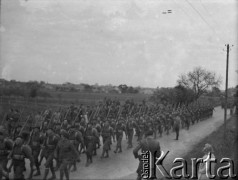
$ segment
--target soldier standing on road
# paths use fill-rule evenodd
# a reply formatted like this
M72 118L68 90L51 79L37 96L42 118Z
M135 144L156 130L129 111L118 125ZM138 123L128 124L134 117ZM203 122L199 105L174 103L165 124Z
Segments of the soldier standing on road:
M140 162L139 161L139 165L137 171L136 171L138 175L137 178L137 180L141 180L142 178L143 162L141 159L141 155L139 155L139 153L140 149L142 153L145 153L146 151L150 151L152 158L151 156L152 162L152 164L155 164L155 158L159 158L161 154L160 148L160 144L158 140L154 139L153 130L151 129L145 133L145 139L142 140L139 144L133 151L134 156L136 159L138 158ZM156 179L156 176L154 167L152 167L152 175L151 179Z
M68 132L64 130L62 130L61 133L61 139L58 144L56 148L56 150L60 165L60 180L63 180L64 174L66 178L66 180L69 180L69 175L68 166L72 161L74 159L78 159L79 157L78 151L75 149L74 145L70 142Z
M174 124L174 128L176 135L176 139L174 140L178 140L179 136L179 133L181 120L179 116L176 116L175 119Z

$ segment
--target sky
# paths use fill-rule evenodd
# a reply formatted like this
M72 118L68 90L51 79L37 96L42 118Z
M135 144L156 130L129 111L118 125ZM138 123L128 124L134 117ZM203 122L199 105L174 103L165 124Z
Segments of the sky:
M13 79L21 81L37 80L52 83L62 83L67 82L105 85L110 84L115 85L126 84L131 86L152 87L174 87L180 74L192 71L195 67L200 66L221 76L223 81L220 88L225 90L226 44L234 45L231 49L229 59L229 87L237 86L237 61L238 53L237 20L238 0L232 0L113 0L1 0L0 59L0 77L9 80ZM172 9L172 13L162 13Z

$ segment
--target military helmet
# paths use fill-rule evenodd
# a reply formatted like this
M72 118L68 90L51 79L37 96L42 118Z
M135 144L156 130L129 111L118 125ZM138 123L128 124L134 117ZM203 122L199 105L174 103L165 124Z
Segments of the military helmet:
M60 134L66 138L69 138L69 135L67 131L65 130L61 130Z

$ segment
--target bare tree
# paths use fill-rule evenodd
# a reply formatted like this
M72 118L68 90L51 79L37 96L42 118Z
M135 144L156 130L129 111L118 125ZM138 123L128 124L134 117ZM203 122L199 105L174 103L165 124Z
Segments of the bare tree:
M203 94L210 88L215 87L219 87L222 81L220 76L218 77L217 77L215 72L212 72L205 69L201 67L195 67L193 71L186 74L184 74L180 75L178 81L177 81L179 85L189 88L193 90L195 94L195 98L197 99L198 98Z

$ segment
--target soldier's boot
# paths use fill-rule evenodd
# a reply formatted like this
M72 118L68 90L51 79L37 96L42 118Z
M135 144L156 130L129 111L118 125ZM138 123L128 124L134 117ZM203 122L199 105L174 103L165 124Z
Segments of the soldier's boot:
M60 173L60 180L63 180L64 174L64 172L61 168Z
M70 171L73 164L73 162L68 165L68 170Z
M48 179L51 180L55 180L56 179L56 175L54 169L54 167L51 167L50 169L52 173L52 177Z
M73 165L73 169L70 171L73 172L77 171L77 169L76 162L74 162Z
M105 158L108 158L109 156L108 150L106 150L106 154Z
M113 152L116 153L117 153L118 147L115 148L117 149Z
M104 148L101 156L100 158L102 158L100 159L104 158L105 152Z
M3 177L1 176L5 177L6 180L9 180L9 173L4 170L2 170L0 175L0 179Z
M118 153L121 153L122 151L122 149L120 145Z
M67 180L69 180L69 173L67 169L67 167L64 171L66 179Z
M90 165L89 158L87 155L87 161L85 166L88 167Z
M93 153L94 157L95 156L97 155L96 148Z
M176 140L178 140L178 133L176 131Z
M90 163L93 163L92 156L90 156Z
M58 171L59 169L59 163L57 159L56 164L56 168L55 166L54 171Z
M41 174L40 168L38 167L37 166L37 170L36 173L32 176L40 176Z
M47 180L46 179L49 173L49 168L45 168L44 177L43 175L43 180Z

